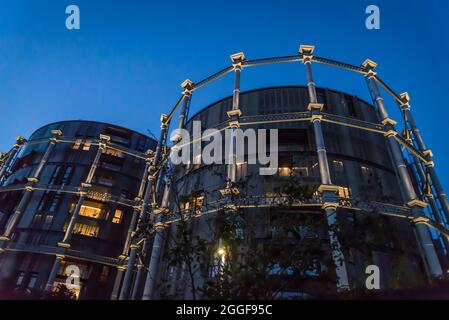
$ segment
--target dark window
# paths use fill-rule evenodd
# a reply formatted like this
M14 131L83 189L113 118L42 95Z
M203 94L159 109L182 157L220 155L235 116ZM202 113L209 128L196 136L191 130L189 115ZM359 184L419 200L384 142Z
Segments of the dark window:
M45 218L45 219L44 223L43 228L49 228L51 225L53 221L54 216L52 215L47 215Z
M144 137L140 137L138 141L137 148L137 150L143 152L145 148L146 140Z
M280 156L279 159L279 165L277 165L281 168L291 168L293 164L292 155L287 155L285 156Z
M114 178L111 176L107 176L103 175L105 176L97 176L93 178L93 182L97 184L109 187L113 187L114 185Z
M127 130L115 127L107 127L105 131L106 135L110 136L112 142L114 142L123 145L129 145L130 140L129 139L131 135L131 132L127 131Z
M69 180L73 169L72 166L67 166L65 170L61 181L61 185L65 185Z
M317 90L316 94L317 98L317 102L320 103L325 104L325 100L326 101L324 92L320 90Z
M120 171L122 168L123 167L119 164L112 163L108 162L101 162L99 166L107 170L116 171Z
M309 148L307 130L303 129L279 129L278 132L278 142L279 146L287 145L300 147L301 151L310 149Z
M345 100L348 112L348 115L352 117L356 117L357 116L356 109L354 104L353 97L349 96L345 96Z
M100 274L100 282L106 282L108 278L109 274L109 267L107 266L102 266L102 268Z
M55 212L59 202L60 198L61 198L61 194L59 193L57 193L53 198L49 206L48 212Z
M343 161L339 160L333 160L333 163L335 170L336 173L343 173L344 171L344 165Z
M41 199L41 200L38 206L37 211L41 211L44 210L45 206L46 201L47 202L49 195L49 191L46 191Z
M49 183L50 185L54 184L60 171L60 165L57 165L54 170L50 180Z

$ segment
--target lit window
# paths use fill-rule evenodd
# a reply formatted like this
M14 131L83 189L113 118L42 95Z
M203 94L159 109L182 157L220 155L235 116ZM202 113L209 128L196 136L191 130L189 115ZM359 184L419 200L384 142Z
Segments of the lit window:
M90 206L82 205L80 209L80 215L92 218L99 219L101 215L101 208L98 208Z
M290 176L292 171L291 168L285 167L280 167L278 170L279 177L280 176L285 176L283 177Z
M338 191L340 199L341 198L347 199L350 198L350 188L346 187L340 187Z
M119 209L116 209L114 213L114 215L112 219L112 222L117 224L121 223L123 214L123 210Z
M110 199L111 195L107 193L104 193L90 190L89 192L88 190L87 197L90 199L101 201L107 201Z
M81 139L77 139L72 147L72 149L79 149L80 145L81 145L82 141Z
M125 157L124 156L122 152L114 149L109 148L108 147L104 153L105 153L105 154L121 158Z
M188 200L183 201L180 206L182 210L188 210L192 208L197 209L195 210L200 211L203 205L204 201L204 196L200 195L202 196L192 196L192 198Z
M85 224L77 223L74 228L74 233L90 237L98 237L99 231L99 227Z
M83 148L84 151L88 151L89 150L91 145L91 141L89 141L91 140L87 141L84 143Z
M204 196L199 196L194 198L196 208L197 207L201 207L203 204L204 200Z

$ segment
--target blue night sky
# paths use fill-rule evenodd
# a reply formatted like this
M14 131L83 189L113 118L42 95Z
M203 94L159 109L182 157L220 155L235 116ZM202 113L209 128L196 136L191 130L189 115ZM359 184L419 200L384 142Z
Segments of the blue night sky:
M41 126L54 121L74 119L95 120L121 125L145 133L158 133L160 113L169 111L181 94L180 83L187 78L197 81L229 64L229 54L243 51L249 59L253 58L295 54L300 44L315 44L317 55L358 64L369 58L379 63L378 74L397 92L407 91L411 94L412 110L428 146L434 151L438 171L447 190L449 186L447 159L449 155L447 120L449 114L447 95L449 88L446 79L449 72L446 60L449 54L448 1L410 1L298 1L160 1L74 0L68 1L52 0L46 1L0 0L0 107L1 113L0 150L5 151L11 147L17 134L27 136ZM247 69L242 74L242 90L277 85L305 85L304 67L298 63ZM361 76L314 64L316 85L342 90L369 100L365 82ZM195 112L212 102L232 94L232 76L227 77L194 93L191 111ZM69 32L65 27L65 7L70 4L78 5L81 12L81 30ZM366 30L365 25L365 7L370 4L379 5L381 12L381 30ZM392 118L399 119L397 108L391 99L386 99Z

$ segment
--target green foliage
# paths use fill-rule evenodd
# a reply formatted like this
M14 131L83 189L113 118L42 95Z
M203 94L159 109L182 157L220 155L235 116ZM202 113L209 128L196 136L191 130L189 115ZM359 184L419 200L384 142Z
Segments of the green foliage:
M350 257L353 253L362 254L365 266L373 263L373 250L387 251L392 248L394 238L388 219L381 216L378 212L345 211L337 213L336 222L329 228L326 215L319 206L310 210L295 209L296 204L314 203L313 188L292 174L283 178L280 184L273 189L273 195L278 201L275 209L263 209L256 207L252 209L240 209L236 207L226 206L201 220L208 220L208 230L202 230L201 236L195 233L191 219L199 208L194 208L188 212L182 212L178 204L178 219L170 234L164 256L167 265L185 269L187 275L185 280L190 287L193 299L278 299L285 298L281 293L288 292L296 299L313 297L318 298L337 298L335 287L336 280L335 265L343 263L342 257L334 263L331 254L335 249L342 249L344 257ZM250 175L233 183L227 182L228 189L239 191L225 194L225 203L233 204L248 197L255 185L252 181L254 177ZM398 260L393 270L395 282L392 286L402 287L409 271L404 266L405 261ZM162 298L177 298L177 292L169 288L170 280L162 284ZM190 201L199 194L180 196L176 191L177 203ZM208 207L207 197L214 192L210 190L202 190L205 200L202 206ZM269 218L269 230L260 231L261 224L266 228L266 224L260 220L266 218L266 213ZM341 247L335 247L339 244L329 241L329 234L335 234ZM218 257L224 261L217 266L217 252L224 249L225 253ZM354 287L352 292L342 296L356 296L359 291ZM347 258L346 263L355 263ZM217 172L219 176L224 172Z
M245 233L249 234L246 239L241 239L229 232L224 232L222 238L227 247L226 262L219 276L207 280L202 289L203 299L275 299L280 298L280 293L284 291L302 293L303 289L302 283L312 275L323 280L328 280L332 277L327 268L321 271L321 266L330 263L328 259L322 259L329 256L323 250L323 244L317 240L316 232L312 230L322 226L322 221L312 214L293 211L280 214L273 222L273 227L279 230L274 236L263 239L251 238L251 226L245 225ZM243 221L249 220L227 218L221 220L221 231L236 230L234 223L238 223L239 229ZM294 227L300 223L307 223L307 230L300 230Z

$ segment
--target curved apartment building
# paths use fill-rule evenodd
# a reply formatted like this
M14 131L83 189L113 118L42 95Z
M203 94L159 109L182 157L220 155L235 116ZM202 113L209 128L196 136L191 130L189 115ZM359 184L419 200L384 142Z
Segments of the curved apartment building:
M364 288L366 276L365 268L372 264L379 266L381 274L381 288L388 289L400 284L404 286L424 284L426 280L426 261L420 250L413 226L408 220L382 213L382 207L401 208L405 202L394 164L390 155L385 137L374 132L364 131L337 124L342 118L356 123L375 123L379 122L376 109L370 104L352 95L331 89L316 88L317 103L322 104L321 115L334 123L327 123L322 127L333 191L337 193L335 200L338 204L337 213L342 220L350 221L350 232L364 239L358 242L347 239L341 250L345 259L346 286L353 288ZM279 230L275 220L282 216L308 215L325 216L324 201L320 196L322 186L315 134L310 116L308 87L302 86L288 86L261 89L240 93L240 129L278 129L278 169L274 175L259 175L260 164L240 163L236 165L236 180L245 198L234 197L233 202L240 216L256 221L249 236L245 230L239 230L240 236L254 244L272 243L280 231L289 233L290 242L283 245L294 246L302 241L300 233L295 231L309 227L298 222L285 230ZM216 228L218 217L226 207L226 197L223 193L227 186L227 174L226 165L220 164L191 164L174 166L170 210L198 210L198 215L190 225L194 233L193 238L197 237L219 246L221 238ZM336 290L336 276L329 258L332 254L328 226L324 224L314 231L315 242L320 243L315 270L303 278L293 273L285 277L288 283L279 294L285 297L299 297L305 294L313 296ZM168 291L177 298L192 298L187 272L181 266L173 267L162 260L159 271L159 290ZM232 96L212 104L191 117L184 126L192 132L193 121L200 121L203 129L228 127L230 120L227 114L232 108ZM277 202L286 192L281 188L293 181L311 192L301 201L287 205ZM208 256L207 269L195 274L195 282L201 284L217 276L216 257L212 251ZM176 232L176 225L167 232L166 238L170 239ZM167 244L164 250L171 250Z
M24 144L9 168L7 177L3 182L0 197L0 228L2 232L3 253L0 259L0 276L3 288L13 287L15 291L37 295L45 291L51 272L55 272L52 286L56 288L58 283L64 284L67 277L66 271L68 266L75 265L80 271L80 286L76 293L81 299L104 299L110 297L120 256L126 250L125 246L139 191L147 157L146 151L156 148L154 140L137 132L117 126L93 121L64 121L47 125L35 131L27 141L19 140ZM54 261L60 259L57 270L52 271Z

